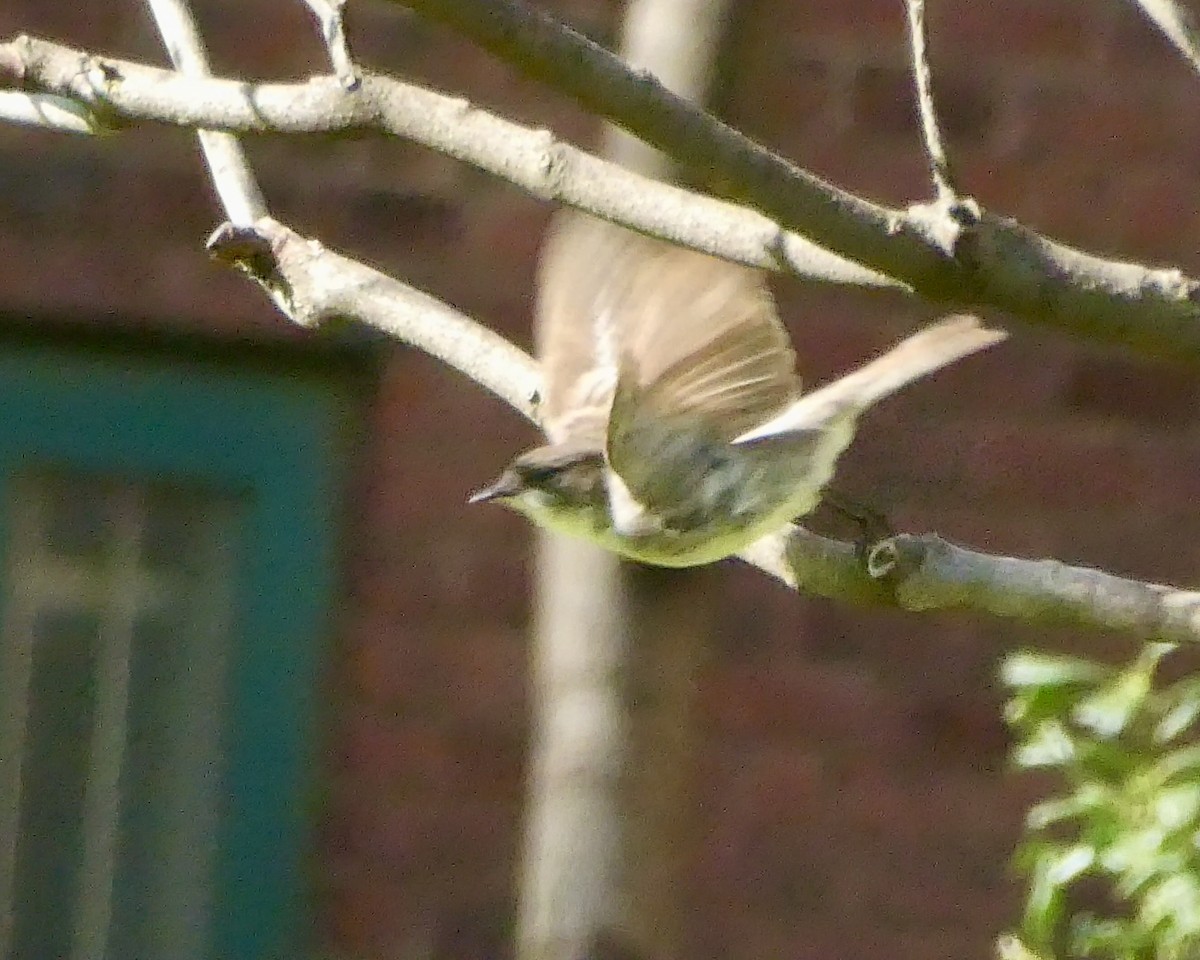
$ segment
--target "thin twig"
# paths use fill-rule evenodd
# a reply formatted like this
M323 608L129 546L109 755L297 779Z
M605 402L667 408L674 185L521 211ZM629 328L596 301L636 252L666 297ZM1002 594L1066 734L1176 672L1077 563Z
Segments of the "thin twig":
M1188 61L1196 72L1200 73L1200 34L1190 10L1173 0L1132 0Z
M360 82L360 76L349 52L344 26L343 12L346 0L303 0L317 19L321 29L322 39L329 55L331 64L338 79L347 90L355 90Z
M198 128L197 134L213 185L231 222L247 226L267 214L266 203L240 144L232 134ZM185 0L146 0L168 53L179 72L193 78L207 78L211 73L200 34Z
M935 108L928 51L924 0L907 0L906 6L908 18L913 71L918 109L923 139L938 200L944 203L952 203L958 199L958 193Z

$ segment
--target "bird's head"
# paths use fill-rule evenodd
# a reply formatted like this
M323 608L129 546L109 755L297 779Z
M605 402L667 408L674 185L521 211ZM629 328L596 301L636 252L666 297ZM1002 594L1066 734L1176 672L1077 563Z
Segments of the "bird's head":
M499 502L547 526L561 528L563 523L596 522L595 514L607 516L604 455L599 451L561 446L546 446L529 451L519 456L491 483L470 496L469 503Z

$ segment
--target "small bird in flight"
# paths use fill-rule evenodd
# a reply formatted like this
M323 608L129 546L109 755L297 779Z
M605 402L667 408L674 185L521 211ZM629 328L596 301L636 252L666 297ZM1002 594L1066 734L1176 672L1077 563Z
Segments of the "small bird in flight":
M471 502L498 501L548 529L585 538L629 558L660 566L681 567L710 563L739 552L755 541L816 508L838 458L852 440L858 417L873 404L914 380L1003 339L1006 333L983 327L975 316L954 316L926 327L847 375L804 395L795 368L795 356L762 272L665 243L574 212L558 214L542 254L536 322L536 344L544 380L539 413L549 443L519 455L495 482L471 496Z

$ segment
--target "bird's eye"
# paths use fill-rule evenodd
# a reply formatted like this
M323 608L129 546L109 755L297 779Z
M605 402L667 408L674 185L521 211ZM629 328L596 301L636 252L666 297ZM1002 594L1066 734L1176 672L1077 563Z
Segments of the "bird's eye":
M525 464L518 467L518 471L522 480L531 484L544 484L563 471L559 465L546 465L542 464L534 465Z

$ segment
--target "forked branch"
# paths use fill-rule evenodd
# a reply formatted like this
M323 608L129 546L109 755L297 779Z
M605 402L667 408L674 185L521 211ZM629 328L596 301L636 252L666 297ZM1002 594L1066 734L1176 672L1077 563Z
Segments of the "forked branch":
M100 58L26 38L0 46L0 71L52 94L70 97L102 116L167 122L194 128L296 132L372 126L431 142L452 155L474 162L498 146L501 159L490 163L515 183L526 179L557 199L582 200L588 175L611 173L608 166L584 154L542 149L539 158L569 156L587 167L584 175L552 167L540 180L518 164L516 174L504 164L520 155L500 134L536 135L455 102L380 77L367 77L356 92L333 79L298 85L247 85L182 74ZM865 566L854 547L792 527L754 545L745 558L796 588L844 599L888 603L910 609L971 609L1038 622L1061 622L1133 632L1142 637L1181 641L1200 641L1200 595L1059 563L992 556L951 546L935 537L897 537L875 545ZM213 251L260 282L290 318L305 325L335 316L367 323L431 353L465 373L527 416L533 416L538 380L535 362L502 338L430 297L254 213L266 208L253 190L233 200L220 190L233 221L212 239ZM963 291L975 303L1006 303L1020 290L1068 313L1078 330L1121 342L1149 344L1163 351L1171 332L1178 334L1174 353L1200 357L1193 282L1176 273L1110 262L1061 247L1013 223L981 219L970 234L978 287ZM772 159L767 176L807 184L783 206L803 214L805 190L821 195L814 223L836 223L826 232L876 252L875 260L908 265L898 273L919 278L933 249L912 226L930 210L900 213L871 206ZM649 183L648 202L667 195L695 205L699 216L727 216L750 236L756 230L775 239L774 253L795 242L757 215L678 191ZM725 128L723 146L709 148L752 176L764 163L760 147L721 154L739 136ZM448 120L477 134L480 126L495 136L471 143L436 127ZM653 83L624 72L637 96L662 97ZM988 272L987 265L1005 261L1026 279ZM635 226L647 224L648 213L618 206ZM511 0L486 0L494 11L511 14ZM741 246L743 262L761 263L751 244ZM1121 333L1112 329L1111 317L1123 307ZM421 116L419 106L450 112ZM1091 277L1093 287L1079 290L1080 277ZM703 140L708 118L692 131ZM185 33L166 30L177 46ZM465 9L484 0L454 0ZM1066 280L1053 273L1066 265ZM589 202L609 199L592 193Z

